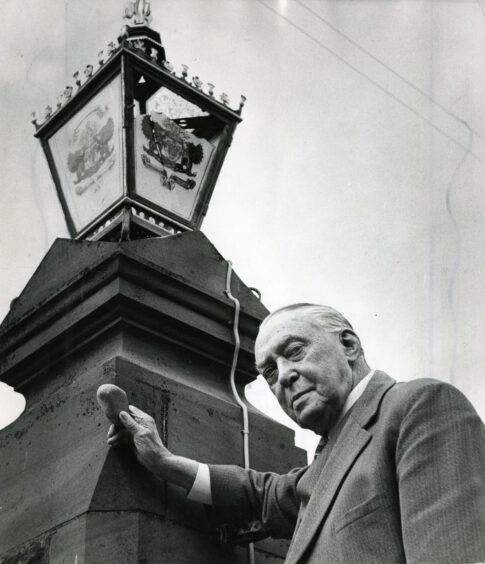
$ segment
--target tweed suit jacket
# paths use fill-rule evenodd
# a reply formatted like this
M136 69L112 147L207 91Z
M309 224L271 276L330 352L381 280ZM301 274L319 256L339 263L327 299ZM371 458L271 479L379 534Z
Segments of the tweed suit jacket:
M436 380L422 379L398 384L383 372L376 372L360 398L343 419L320 454L310 466L292 471L285 475L247 471L235 466L209 466L213 501L213 514L216 522L243 527L257 519L266 536L292 539L286 563L426 563L431 562L450 563L485 562L485 428L473 407L456 388Z

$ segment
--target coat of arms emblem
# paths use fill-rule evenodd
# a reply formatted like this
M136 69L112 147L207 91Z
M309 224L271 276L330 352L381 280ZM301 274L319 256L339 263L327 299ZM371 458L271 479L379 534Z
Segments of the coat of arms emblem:
M160 174L160 182L166 189L173 190L177 185L187 190L195 189L197 175L196 166L201 164L204 159L204 149L201 143L197 142L197 138L179 126L166 116L162 114L157 114L153 117L149 114L142 116L141 129L146 142L143 146L143 152L140 158L146 167L156 171Z
M109 114L108 106L97 106L76 127L69 142L70 150L67 156L67 167L73 176L72 181L75 187L76 194L80 195L91 186L99 186L98 181L107 171L111 169L115 162L113 138L115 128L113 119Z

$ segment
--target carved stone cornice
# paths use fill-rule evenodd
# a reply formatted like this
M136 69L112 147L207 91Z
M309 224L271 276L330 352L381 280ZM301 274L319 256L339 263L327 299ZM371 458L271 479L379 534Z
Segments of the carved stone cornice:
M0 379L17 387L49 368L74 350L87 345L105 331L130 326L178 344L202 355L227 365L231 363L233 351L232 321L234 313L232 302L224 295L227 263L201 232L187 232L173 237L115 243L63 240L56 240L23 292L14 302L10 312L0 327ZM267 310L235 274L232 281L232 292L241 302L240 330L241 350L238 368L248 382L256 376L253 364L253 346L258 327Z

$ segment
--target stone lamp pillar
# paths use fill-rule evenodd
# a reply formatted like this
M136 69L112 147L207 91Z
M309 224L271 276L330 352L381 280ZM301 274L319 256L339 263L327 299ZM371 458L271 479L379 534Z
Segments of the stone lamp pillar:
M234 347L232 334L233 304L224 294L227 263L201 232L188 232L169 237L120 242L56 240L0 327L0 378L24 394L28 404L22 417L0 432L0 563L112 564L159 563L247 563L246 547L236 544L220 544L209 524L203 506L187 500L183 491L154 478L137 463L128 447L109 449L106 444L107 421L95 400L96 388L103 383L115 383L127 391L130 402L153 415L166 445L176 453L211 463L242 464L241 410L230 393L229 372ZM256 469L282 472L306 463L304 453L293 447L293 433L249 407L251 465ZM267 310L235 274L230 289L241 302L240 332L242 345L236 377L240 389L255 377L252 352L259 322ZM256 562L282 562L288 545L284 542L264 540L256 544Z
M45 112L45 120L33 116L36 134L43 146L72 240L56 240L0 327L0 378L24 394L28 405L21 418L0 432L0 564L247 563L247 550L238 543L251 539L251 530L234 534L230 543L220 544L201 505L187 500L183 491L157 480L138 464L128 447L107 448L108 422L96 402L96 390L102 383L115 383L127 391L130 402L154 416L163 440L171 451L208 463L242 464L242 412L232 395L229 378L234 349L233 336L234 303L225 295L227 264L199 229L246 98L242 97L239 109L230 109L227 94L214 95L214 86L168 63L159 34L150 28L150 6L143 0L135 0L125 12L129 22L116 42L99 52L97 65L88 65ZM293 447L293 433L249 407L251 465L256 469L280 472L305 464L305 454ZM242 396L244 385L254 379L253 346L259 323L268 311L236 275L232 277L231 292L241 303L240 323L241 349L235 377ZM262 541L256 545L256 562L282 562L287 548L284 542Z

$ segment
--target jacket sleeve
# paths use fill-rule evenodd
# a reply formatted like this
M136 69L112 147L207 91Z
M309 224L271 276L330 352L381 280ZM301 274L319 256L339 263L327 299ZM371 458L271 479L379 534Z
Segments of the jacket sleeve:
M407 562L485 562L485 427L469 401L454 386L427 379L426 384L415 390L405 405L396 447L396 472L398 481L403 540Z
M234 530L240 529L234 536L244 536L244 531L252 531L254 535L246 540L268 537L291 539L297 520L300 503L296 487L306 468L297 469L285 475L280 475L273 473L263 473L252 470L245 470L237 466L215 465L209 465L213 506L212 511L212 521L219 527L224 527Z

